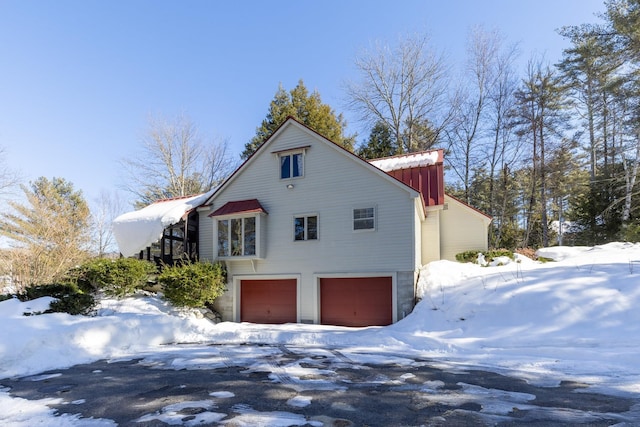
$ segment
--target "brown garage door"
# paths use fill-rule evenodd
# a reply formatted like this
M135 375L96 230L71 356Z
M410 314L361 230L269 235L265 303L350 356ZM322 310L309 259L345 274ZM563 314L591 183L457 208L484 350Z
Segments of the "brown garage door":
M392 277L364 277L362 278L320 278L321 323L326 324L348 326L358 326L387 325L392 323Z
M284 323L296 323L297 316L296 279L280 279L276 280L241 280L241 321L246 322L275 324Z

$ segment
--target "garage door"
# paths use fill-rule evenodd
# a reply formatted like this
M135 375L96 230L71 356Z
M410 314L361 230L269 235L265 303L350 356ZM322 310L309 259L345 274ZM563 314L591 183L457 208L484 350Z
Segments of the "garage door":
M326 324L348 326L358 326L387 325L392 323L392 277L365 277L363 278L320 278L320 287L321 323Z
M293 323L297 322L297 312L296 279L282 279L278 280L241 280L241 321L246 322L275 324L282 323Z

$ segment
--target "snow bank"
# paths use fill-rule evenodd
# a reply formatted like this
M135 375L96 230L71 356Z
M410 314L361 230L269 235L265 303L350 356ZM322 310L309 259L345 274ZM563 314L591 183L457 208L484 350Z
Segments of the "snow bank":
M120 300L108 299L103 301L96 317L75 316L59 313L34 316L22 315L35 307L47 309L50 301L47 297L25 303L15 299L0 302L0 322L3 326L0 332L0 377L32 374L51 369L62 368L106 358L125 357L165 344L180 342L196 342L206 340L215 327L211 322L202 320L193 312L173 309L168 303L157 298L140 296Z
M542 248L536 251L536 256L546 258L556 261L562 261L568 258L574 257L586 252L590 251L594 248L589 247L579 246L570 247L566 246L558 246L554 247Z
M191 210L201 205L213 194L214 189L210 192L190 197L158 201L142 209L121 215L113 221L113 231L121 254L126 257L131 256L149 246L160 239L165 228L180 221L183 216Z
M386 354L390 356L423 357L449 368L458 364L509 373L540 385L557 385L557 381L570 379L586 382L609 392L640 393L640 309L640 262L640 244L617 243L590 248L546 248L539 253L561 261L541 263L522 257L503 265L482 267L476 264L441 261L428 264L420 272L418 294L422 300L407 318L387 327L351 328L304 324L264 325L224 322L216 325L190 311L176 310L161 299L147 296L103 300L95 318L62 314L23 316L22 312L41 308L47 301L22 303L17 300L0 301L0 377L28 375L102 359L159 355L169 351L172 343L267 344L299 346L305 348L339 348L351 357Z

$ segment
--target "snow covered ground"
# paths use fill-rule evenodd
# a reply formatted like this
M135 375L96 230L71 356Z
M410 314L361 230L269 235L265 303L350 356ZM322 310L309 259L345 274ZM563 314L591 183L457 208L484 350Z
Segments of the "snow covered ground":
M54 314L24 317L25 313L45 310L50 300L45 298L25 303L15 300L0 302L0 378L30 375L98 360L138 357L162 357L178 348L167 344L190 343L266 343L291 345L308 348L341 348L364 364L369 353L378 363L381 358L397 359L401 355L431 358L436 364L450 368L473 366L519 377L537 385L557 385L562 379L589 383L592 391L621 395L640 395L640 244L614 243L595 247L559 247L540 250L539 254L557 262L540 263L522 257L515 262L503 258L489 267L443 261L427 264L421 273L418 288L422 300L408 317L389 327L351 328L299 324L277 325L240 324L225 322L215 325L190 311L176 310L159 298L139 296L122 300L103 299L97 317ZM54 415L44 401L32 402L10 397L7 390L0 390L0 408L11 408L0 415L3 425L33 425L34 420L50 420ZM55 425L92 425L72 417L58 418ZM94 420L97 425L111 425L108 420ZM186 364L190 363L188 352L181 350Z

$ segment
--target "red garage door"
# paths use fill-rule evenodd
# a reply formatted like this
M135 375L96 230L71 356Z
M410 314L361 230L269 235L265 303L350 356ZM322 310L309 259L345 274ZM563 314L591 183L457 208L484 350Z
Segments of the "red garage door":
M321 323L326 324L348 326L368 326L377 325L381 326L391 324L393 320L392 313L392 277L364 277L360 278L320 278Z
M276 280L241 280L241 321L246 322L275 324L284 323L293 323L297 322L297 312L296 279L280 279Z

